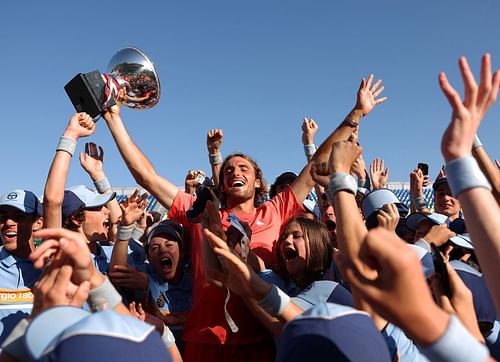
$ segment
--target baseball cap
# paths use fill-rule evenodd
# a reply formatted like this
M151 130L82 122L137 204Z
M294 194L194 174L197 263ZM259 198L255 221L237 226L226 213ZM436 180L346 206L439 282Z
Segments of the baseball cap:
M62 212L63 218L67 217L80 207L87 208L99 207L104 205L116 197L116 192L105 194L100 194L88 188L84 185L77 185L69 188L64 191L64 197L62 207Z
M33 192L25 190L17 189L4 194L0 195L0 206L10 206L15 208L25 213L32 214L34 213L41 216L43 212L42 204L38 198Z
M427 278L431 277L434 273L435 272L432 254L430 253L425 249L417 245L412 244L408 244L408 246L414 250L417 254L419 258L422 268L424 274L426 278Z
M406 219L406 225L411 231L415 232L420 222L424 220L429 220L436 225L446 224L449 218L445 215L437 213L424 214L422 213L411 213Z
M377 189L367 193L363 199L361 207L362 209L363 215L367 218L373 213L381 209L384 205L389 204L401 204L401 202L391 190L382 188L383 189Z
M320 303L289 322L285 328L278 349L276 361L280 362L285 361L290 362L311 360L312 361L391 361L390 355L386 342L368 314L347 306L328 303Z
M43 361L96 361L100 360L125 362L124 361L162 360L171 361L170 356L154 327L132 317L119 314L113 310L92 313L76 307L66 306L58 306L49 309L36 317L29 325L24 336L26 348L33 359Z
M458 234L455 236L450 238L449 241L456 246L461 247L465 249L472 250L474 250L474 248L471 240L469 234Z
M434 182L432 186L432 187L435 192L439 186L445 183L448 183L447 178L446 176L440 176L442 177L437 177Z
M149 244L154 237L159 236L165 236L170 240L178 242L181 247L183 243L183 225L173 220L168 219L156 223L152 225L147 237L146 245L144 245L146 252Z

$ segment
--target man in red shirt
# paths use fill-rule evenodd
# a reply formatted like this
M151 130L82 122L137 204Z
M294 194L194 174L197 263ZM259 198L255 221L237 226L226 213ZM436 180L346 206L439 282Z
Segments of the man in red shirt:
M157 174L153 166L131 139L121 119L119 108L114 106L105 113L104 117L121 154L136 181L149 192L164 206L170 210L170 217L183 224L192 235L193 295L193 307L185 325L184 340L186 341L184 361L274 361L274 343L267 331L246 307L242 300L232 294L227 306L227 311L238 327L238 332L231 332L224 309L226 290L209 284L206 277L202 258L203 240L200 224L191 224L185 214L194 202L194 197L179 190L173 183ZM250 249L271 267L277 263L273 248L279 236L281 226L294 214L303 211L302 202L314 185L310 172L312 164L316 162L326 162L334 142L346 140L358 130L359 122L377 105L383 102L386 98L377 98L383 90L380 80L373 84L373 74L367 80L363 79L359 88L355 107L318 149L312 159L303 169L295 181L284 191L269 201L257 207L255 202L257 197L265 186L263 181L262 172L256 163L244 154L229 155L222 164L219 182L223 195L224 208L220 210L223 228L227 229L229 225L227 218L229 212L233 213L241 220L247 222L252 230Z

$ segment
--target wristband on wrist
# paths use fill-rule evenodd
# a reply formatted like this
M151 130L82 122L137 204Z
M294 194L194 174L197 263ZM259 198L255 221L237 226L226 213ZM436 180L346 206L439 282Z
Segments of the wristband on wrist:
M431 361L445 361L456 362L469 361L472 355L475 361L486 361L489 355L489 352L486 346L482 344L473 337L460 322L457 317L452 315L444 334L430 346L421 349L422 353Z
M358 188L357 183L352 175L345 173L340 172L336 172L332 174L332 175L329 183L327 189L329 193L332 197L339 191L347 191L356 196L357 188Z
M117 240L120 241L127 241L130 239L135 228L135 224L128 225L124 225L120 224L118 225L117 234Z
M347 116L342 123L350 127L355 128L359 126L359 122L356 121L351 118L349 117L351 116Z
M175 338L169 327L165 325L163 333L161 337L161 338L167 349L171 347L175 342Z
M94 181L94 186L95 186L97 191L101 194L103 194L110 190L111 190L111 186L107 177L106 176L100 180Z
M425 197L426 196L419 196L413 200L413 203L416 209L419 210L419 211L424 209L427 208L427 201Z
M104 283L100 286L89 291L89 295L87 301L89 305L92 312L96 312L105 310L110 309L114 309L122 301L122 297L116 290L109 280L108 277L104 277Z
M485 176L481 171L475 159L471 156L465 156L448 162L445 169L450 189L454 197L456 197L465 191L474 188L485 188L491 191L491 187Z
M139 240L144 234L144 230L140 229L142 228L135 227L132 232L131 234L131 238L135 240Z
M306 157L313 156L315 153L317 149L315 145L316 144L306 144L308 145L304 145L304 150Z
M69 137L61 136L59 140L59 143L56 149L56 151L63 151L68 153L72 157L76 148L76 141L73 139Z
M281 314L290 301L290 297L275 285L272 285L271 289L265 297L257 302L264 310L272 316L277 316Z
M209 154L209 161L211 165L215 165L222 164L223 161L222 158L221 152L220 152L213 154Z
M477 134L476 134L473 141L472 149L476 149L476 148L484 146L482 144L482 143L479 138Z

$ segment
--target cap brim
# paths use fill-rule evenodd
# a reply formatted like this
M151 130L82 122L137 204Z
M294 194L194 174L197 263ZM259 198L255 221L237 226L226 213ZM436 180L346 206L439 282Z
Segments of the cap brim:
M90 200L86 200L85 208L90 208L102 206L106 204L112 200L116 197L116 192L113 192L109 194L96 194L94 198Z
M91 313L80 308L71 306L56 306L45 311L34 319L29 325L25 335L25 342L28 350L35 360L38 360L48 348L56 343L59 336L64 330L88 316L92 314Z
M363 214L366 218L376 211L380 209L387 204L397 204L401 203L399 199L395 196L393 192L388 189L379 189L371 192L365 195L362 202L362 210Z
M460 235L456 235L458 236L451 237L449 240L451 243L459 247L470 250L474 250L474 248L471 242Z

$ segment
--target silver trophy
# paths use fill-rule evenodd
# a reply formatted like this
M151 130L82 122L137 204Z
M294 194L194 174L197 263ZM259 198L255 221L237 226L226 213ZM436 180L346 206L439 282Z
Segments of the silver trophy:
M66 84L65 89L77 112L86 112L96 120L105 109L117 103L121 104L133 109L149 109L158 103L160 96L160 85L158 76L154 65L142 51L133 47L128 47L118 51L111 59L106 73L101 73L97 70L87 73L78 73L71 81Z

